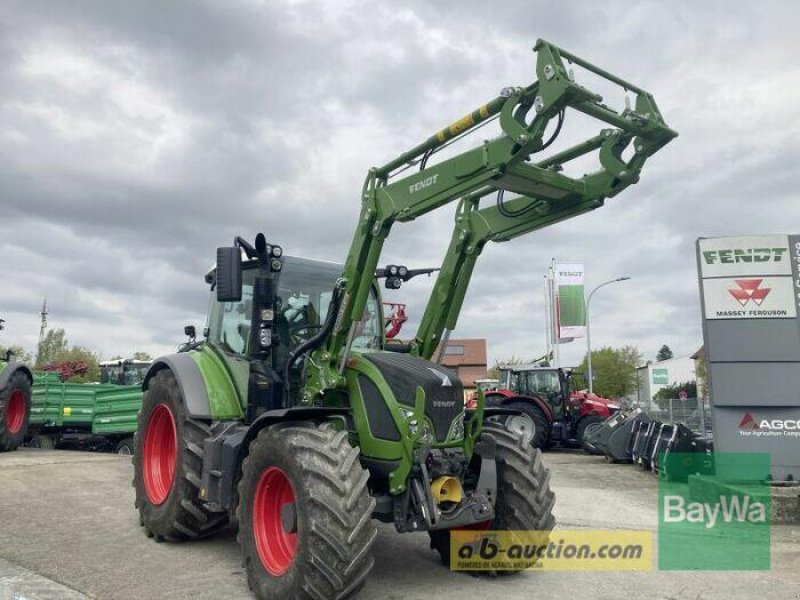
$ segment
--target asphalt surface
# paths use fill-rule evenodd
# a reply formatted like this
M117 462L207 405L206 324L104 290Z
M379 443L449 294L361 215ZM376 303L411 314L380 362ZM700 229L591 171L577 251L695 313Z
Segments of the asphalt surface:
M205 540L183 544L156 543L145 537L133 507L132 468L127 457L78 452L25 449L0 455L0 600L35 600L93 598L120 600L146 598L251 599L240 563L239 549L231 530ZM358 598L404 600L452 598L517 600L537 598L572 599L722 600L766 598L800 599L800 527L773 526L771 571L656 571L639 573L613 572L527 572L516 576L491 578L451 572L442 567L424 535L397 535L392 527L381 525L374 551L376 566ZM569 451L546 453L557 498L556 511L559 529L657 529L657 478L629 465L610 465L600 458Z

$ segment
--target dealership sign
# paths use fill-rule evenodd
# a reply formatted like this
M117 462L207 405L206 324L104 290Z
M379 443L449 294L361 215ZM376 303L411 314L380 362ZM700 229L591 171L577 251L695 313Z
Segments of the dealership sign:
M705 319L796 319L798 314L797 306L800 299L800 277L794 277L800 258L800 243L795 243L797 248L792 249L789 236L780 235L703 239L699 241L699 259L704 301Z
M746 457L760 452L770 458L769 476L776 481L800 479L800 361L800 235L753 235L749 236L698 239L697 258L702 306L705 357L708 365L709 387L713 406L714 436L717 475L723 478L750 479L741 475L749 468ZM744 457L736 461L728 460L730 456Z

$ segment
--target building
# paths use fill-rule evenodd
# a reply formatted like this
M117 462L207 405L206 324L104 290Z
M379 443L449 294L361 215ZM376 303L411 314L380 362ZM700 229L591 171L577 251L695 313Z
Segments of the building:
M638 400L641 407L649 409L657 408L652 397L661 389L668 386L688 382L696 381L695 361L690 357L681 357L648 364L637 368L637 380Z
M443 365L455 371L464 386L465 392L471 392L475 390L475 380L487 378L487 343L485 339L449 339L442 361Z

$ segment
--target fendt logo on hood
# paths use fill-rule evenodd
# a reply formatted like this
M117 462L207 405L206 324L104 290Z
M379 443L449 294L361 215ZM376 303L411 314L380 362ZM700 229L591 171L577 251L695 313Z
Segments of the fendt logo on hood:
M770 288L760 288L763 279L736 279L735 282L738 287L733 289L728 289L729 294L740 303L744 308L751 300L759 307L772 289Z
M452 383L447 375L433 368L428 367L431 372L437 377L441 378L442 382L441 387L452 387Z

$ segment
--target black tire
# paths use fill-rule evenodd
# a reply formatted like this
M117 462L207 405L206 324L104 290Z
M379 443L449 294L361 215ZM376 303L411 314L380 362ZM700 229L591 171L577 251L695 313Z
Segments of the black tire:
M49 435L41 434L32 437L28 443L28 447L49 450L55 449L56 446L54 437Z
M0 392L0 452L16 450L23 442L26 436L30 417L31 401L31 383L24 372L16 371L10 377L4 388ZM10 422L8 413L10 408L14 411L13 422ZM20 412L24 407L24 412L21 416L22 420L19 422Z
M188 417L180 389L173 373L168 368L156 373L144 394L142 405L138 418L138 431L136 436L132 461L134 466L135 505L140 515L140 522L148 537L154 537L156 541L183 541L205 536L218 530L227 524L227 513L209 512L199 498L201 480L204 440L210 433L210 427L205 423ZM174 420L176 443L174 475L168 495L161 503L154 503L148 495L144 480L145 443L148 425L156 409L161 406L168 408Z
M494 423L485 423L482 435L490 435L496 439L496 458L498 485L497 496L495 504L495 517L489 525L487 530L498 531L506 530L521 531L551 532L555 525L555 518L552 512L555 502L555 496L550 487L550 472L544 465L541 450L524 443L521 437L502 426ZM439 553L443 563L450 568L450 532L446 530L430 532L431 548ZM537 543L546 545L547 539L543 536Z
M359 462L359 450L349 445L347 432L337 432L329 425L316 426L304 423L283 423L264 428L250 445L248 457L243 461L242 476L238 487L240 500L237 513L243 565L246 571L250 588L261 600L338 599L352 595L361 588L374 563L371 548L378 532L371 516L376 502L369 494L367 487L369 475ZM276 472L290 483L296 511L296 545L289 562L283 562L285 571L271 575L258 553L254 523L256 491L263 488L262 477ZM265 522L267 511L262 511L257 518Z
M589 415L582 418L578 423L576 431L576 440L587 453L593 455L600 455L604 454L592 446L584 442L584 436L588 427L595 424L602 424L606 419L600 415Z
M133 437L128 437L120 441L116 446L114 452L116 454L126 456L134 454L135 448L135 442Z
M530 444L534 448L544 450L550 447L551 430L551 426L550 422L542 410L532 402L522 401L517 401L506 405L510 408L519 410L528 416L533 420L534 429Z

